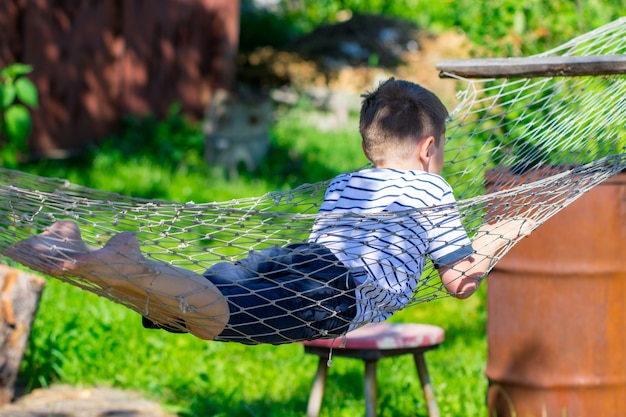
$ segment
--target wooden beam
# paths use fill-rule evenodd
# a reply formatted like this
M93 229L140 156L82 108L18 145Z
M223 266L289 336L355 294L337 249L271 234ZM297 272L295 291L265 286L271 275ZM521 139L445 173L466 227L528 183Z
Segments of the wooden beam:
M561 56L539 57L509 58L445 60L439 62L436 67L440 72L440 77L458 76L466 78L526 78L539 77L601 75L620 74L626 74L626 55L599 55L597 56Z

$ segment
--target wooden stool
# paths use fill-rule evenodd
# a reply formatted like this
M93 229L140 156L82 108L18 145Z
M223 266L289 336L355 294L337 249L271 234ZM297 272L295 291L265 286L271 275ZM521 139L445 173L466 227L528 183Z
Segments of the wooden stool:
M430 417L439 417L439 411L429 377L424 357L424 353L439 346L444 341L444 330L437 326L421 324L376 323L365 326L347 334L345 341L345 346L341 347L342 339L325 339L303 342L305 353L317 355L320 357L315 378L308 402L307 417L317 417L320 411L328 369L328 359L332 345L332 357L348 357L362 359L365 363L365 387L366 417L376 417L377 395L376 366L379 359L406 354L412 354L414 358Z

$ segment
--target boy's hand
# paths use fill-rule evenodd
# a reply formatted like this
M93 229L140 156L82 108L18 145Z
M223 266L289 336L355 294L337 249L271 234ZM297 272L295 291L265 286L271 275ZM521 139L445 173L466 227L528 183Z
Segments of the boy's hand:
M526 218L513 218L509 220L510 226L513 230L517 229L517 237L525 237L529 235L535 229L536 223L534 220Z
M536 226L536 222L534 220L527 218L514 218L505 219L501 220L496 223L482 226L480 231L487 235L500 235L500 237L511 240L528 236Z
M502 249L511 245L518 239L529 235L536 226L536 222L528 218L514 218L504 219L492 224L483 225L478 231L472 243L475 254L463 259L452 265L448 265L438 269L441 279L448 293L458 298L467 298L476 290L493 262L498 256Z

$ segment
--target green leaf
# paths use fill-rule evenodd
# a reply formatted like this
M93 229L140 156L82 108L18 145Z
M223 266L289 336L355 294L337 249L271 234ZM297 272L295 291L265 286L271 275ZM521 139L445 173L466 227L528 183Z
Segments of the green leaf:
M31 65L20 63L14 63L0 70L0 75L15 79L16 78L28 74L32 71L33 67Z
M15 88L18 99L23 103L35 109L38 105L38 93L37 89L33 83L28 79L23 77L16 80L15 84Z
M0 166L8 168L16 168L18 164L17 153L13 146L6 146L0 149Z
M26 107L20 104L16 104L9 107L6 111L4 116L5 118L5 132L9 141L12 142L17 142L18 148L26 143L26 140L31 130L32 124L30 115Z
M0 108L8 108L14 102L16 95L16 90L13 84L6 84L4 85L0 84Z

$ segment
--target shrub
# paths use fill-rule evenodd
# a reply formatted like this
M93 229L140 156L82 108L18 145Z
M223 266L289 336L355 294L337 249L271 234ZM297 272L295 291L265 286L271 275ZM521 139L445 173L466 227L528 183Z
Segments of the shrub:
M32 122L28 107L35 109L38 105L38 93L34 84L25 76L32 71L32 67L26 64L14 63L0 70L0 166L11 168L17 168L20 153L25 153L27 145L27 140L32 128Z

